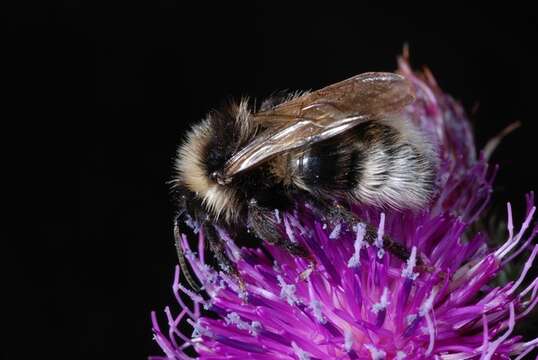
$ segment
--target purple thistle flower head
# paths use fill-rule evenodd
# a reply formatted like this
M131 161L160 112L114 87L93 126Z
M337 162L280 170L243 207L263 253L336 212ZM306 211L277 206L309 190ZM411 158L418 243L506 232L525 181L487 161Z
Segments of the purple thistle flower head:
M378 229L377 240L372 244L365 242L366 224L328 223L306 204L300 202L293 213L275 213L278 222L290 239L306 245L315 260L315 264L268 244L265 252L260 249L238 249L231 240L226 243L245 283L240 287L233 278L208 266L204 258L205 246L203 228L199 233L198 249L190 249L186 237L182 238L188 261L205 291L198 295L182 285L180 270L177 266L173 288L180 309L174 313L166 307L168 330L163 330L152 312L154 337L166 355L152 359L189 359L196 355L202 359L448 359L494 359L521 358L538 346L538 338L527 342L513 333L516 322L529 314L538 302L538 278L531 280L525 278L538 252L538 245L530 245L538 229L531 226L535 208L532 194L528 195L526 217L521 225L514 226L510 205L508 209L507 239L499 248L491 249L486 246L487 236L474 228L489 200L496 169L489 167L484 156L476 156L471 129L462 107L439 89L429 71L419 74L410 71L406 58L401 58L398 70L414 84L417 100L406 109L410 119L423 129L440 150L440 168L436 182L437 192L429 207L420 211L382 210L357 204L352 207L359 218ZM518 280L499 286L490 285L506 264L518 256L528 256ZM386 249L383 242L383 234L389 234L411 251L405 262Z

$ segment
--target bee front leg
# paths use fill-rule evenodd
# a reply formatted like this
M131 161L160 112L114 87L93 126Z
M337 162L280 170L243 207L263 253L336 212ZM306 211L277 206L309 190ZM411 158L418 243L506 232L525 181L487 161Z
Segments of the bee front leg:
M279 224L281 219L277 218L281 215L276 211L263 207L261 207L254 199L249 202L248 221L249 225L260 239L268 242L288 251L290 254L306 258L310 257L308 250L301 244L293 242L281 232Z
M226 246L225 241L220 237L213 224L207 222L203 224L203 229L205 237L208 242L209 248L216 261L218 262L218 265L224 273L231 275L238 280L240 284L242 284L242 280L238 270L235 264L230 259L227 254L225 246Z
M225 245L224 241L220 237L211 223L205 222L202 226L205 238L209 246L209 250L214 257L223 272L232 276L237 279L240 285L242 286L242 281L235 265L226 254ZM187 261L187 255L181 241L181 233L187 233L186 229L182 229L180 224L186 222L180 220L183 213L180 213L177 217L174 223L174 234L176 250L181 271L187 282L195 292L201 292L201 287L200 286L193 276Z

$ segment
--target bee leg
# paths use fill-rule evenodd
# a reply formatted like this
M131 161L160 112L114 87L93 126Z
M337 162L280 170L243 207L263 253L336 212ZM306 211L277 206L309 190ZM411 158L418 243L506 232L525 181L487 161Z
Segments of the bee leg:
M279 225L282 220L279 213L276 211L261 207L254 203L249 205L249 222L257 236L264 241L279 247L292 255L307 259L309 263L308 267L300 274L300 278L305 282L316 267L316 260L308 250L302 244L294 242L279 232Z
M378 234L378 229L370 224L365 222L358 218L355 214L350 211L346 209L340 204L336 204L333 208L336 213L339 217L344 219L347 223L355 225L359 223L365 224L366 228L366 232L365 239L369 244L373 244L377 238ZM383 234L383 245L384 249L388 251L403 261L405 261L411 256L411 252L403 245L396 241L386 234Z
M259 206L254 200L249 203L248 222L258 237L264 241L277 246L287 251L293 255L305 258L309 258L311 257L307 249L302 245L291 240L287 236L283 236L279 230L280 217L281 216L277 211Z
M389 235L383 234L383 248L403 261L405 261L410 257L411 253L406 247L392 239ZM378 236L378 229L373 226L369 224L366 224L366 233L365 237L366 241L370 244L374 243Z
M205 237L208 241L209 248L211 252L215 258L222 271L227 274L232 276L238 283L240 288L244 290L245 286L244 282L236 266L230 259L227 254L224 241L218 234L215 228L212 224L205 223L203 228Z
M383 236L383 248L404 262L405 262L411 257L411 253L407 247L396 241L391 237L385 234ZM431 264L428 258L422 253L417 254L416 261L416 266L426 271L431 273L436 271L435 267ZM366 224L366 233L365 238L368 243L373 244L377 238L378 234L378 229L369 224Z
M377 228L359 218L358 216L338 203L329 204L328 202L318 198L310 198L309 201L315 208L326 214L331 222L342 220L353 227L360 223L364 224L366 227L366 232L365 239L368 243L373 244L378 236L378 232ZM407 261L412 253L403 245L396 241L386 234L383 235L383 245L385 249L403 261ZM424 263L422 257L417 257L417 265L423 265Z

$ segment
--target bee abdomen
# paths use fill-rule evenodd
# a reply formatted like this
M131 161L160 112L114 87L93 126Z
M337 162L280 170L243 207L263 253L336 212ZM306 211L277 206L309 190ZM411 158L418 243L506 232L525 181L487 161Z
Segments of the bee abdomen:
M340 196L352 199L368 205L401 209L410 208L418 208L425 205L432 196L435 173L435 156L431 146L411 128L397 128L400 124L393 120L394 127L376 122L367 123L347 133L330 140L317 144L290 156L289 164L295 185L317 196L328 197Z
M433 193L436 170L436 155L431 145L415 130L404 124L394 119L391 123L394 127L377 123L367 130L357 144L363 154L363 161L357 163L361 177L353 192L353 196L360 202L378 206L405 209L409 208L414 209L422 207L428 203Z
M354 138L341 136L335 139L317 144L310 147L290 158L290 165L296 185L314 194L320 194L332 192L348 192L357 186L360 179L360 169L356 164L363 161L361 152L353 145Z

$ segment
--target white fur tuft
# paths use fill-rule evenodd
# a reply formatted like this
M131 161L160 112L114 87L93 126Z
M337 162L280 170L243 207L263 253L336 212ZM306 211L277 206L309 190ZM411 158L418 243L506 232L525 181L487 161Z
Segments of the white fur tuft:
M363 150L365 156L360 183L355 189L353 195L361 202L381 207L386 206L398 209L404 209L408 208L415 209L425 205L430 199L438 160L432 144L406 119L394 118L378 121L395 130L396 141L389 147L379 139Z
M186 139L178 151L175 166L177 173L176 186L184 186L195 194L201 199L209 211L214 215L215 219L223 218L227 221L232 221L236 215L237 202L235 190L222 186L211 180L207 175L206 166L202 157L210 140L214 135L210 119L206 119L197 125L187 134Z

